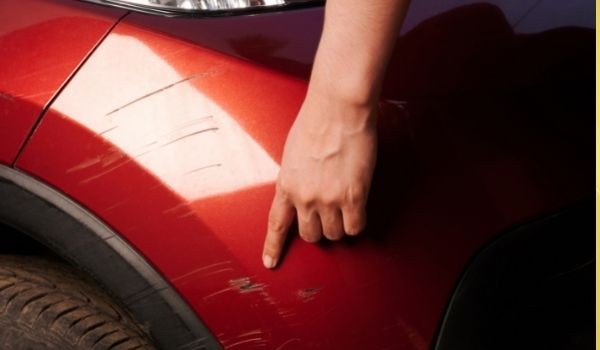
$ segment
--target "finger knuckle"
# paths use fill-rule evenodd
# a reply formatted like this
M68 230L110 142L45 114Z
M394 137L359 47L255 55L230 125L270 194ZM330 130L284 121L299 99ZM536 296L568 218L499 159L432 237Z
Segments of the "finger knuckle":
M345 204L349 207L354 208L362 206L366 198L366 189L361 185L355 185L349 186L346 191L344 200Z
M323 194L319 196L319 204L324 207L333 207L337 205L341 196L338 195L334 193L323 193Z
M276 187L277 195L278 195L283 199L289 199L291 194L290 188L286 185L285 185L281 182L279 182Z
M299 193L295 196L296 198L296 203L304 207L311 207L315 204L317 196L312 193L313 192L305 191L299 191Z
M300 237L305 241L309 243L315 243L319 241L321 237L320 236L320 235L305 233L300 233Z
M279 233L285 232L286 228L283 222L279 219L274 217L270 217L268 221L268 229L271 231Z

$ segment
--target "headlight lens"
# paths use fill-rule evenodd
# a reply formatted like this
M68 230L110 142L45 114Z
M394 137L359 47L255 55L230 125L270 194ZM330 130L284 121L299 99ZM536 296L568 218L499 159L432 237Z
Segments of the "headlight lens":
M326 1L322 0L86 0L90 2L105 4L140 12L170 16L217 16L243 14L279 10L286 8L294 8L321 5Z

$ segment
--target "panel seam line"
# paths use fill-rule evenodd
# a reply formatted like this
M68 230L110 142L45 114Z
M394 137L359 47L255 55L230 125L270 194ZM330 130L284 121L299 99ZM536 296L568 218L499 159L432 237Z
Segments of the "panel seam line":
M14 158L11 164L11 167L16 169L17 163L30 140L39 127L46 114L55 101L69 84L73 78L74 78L89 59L102 44L108 36L112 33L114 28L131 12L127 11L116 20L101 37L96 44L61 85L47 102L30 129L27 135L22 142L17 153Z

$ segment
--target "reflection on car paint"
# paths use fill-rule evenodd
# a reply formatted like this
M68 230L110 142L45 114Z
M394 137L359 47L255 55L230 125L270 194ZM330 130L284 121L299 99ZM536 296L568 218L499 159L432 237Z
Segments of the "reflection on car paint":
M246 132L239 125L232 116L203 94L193 85L196 80L218 78L221 67L217 64L184 78L161 57L137 39L123 35L111 35L105 41L53 105L54 109L87 127L119 148L183 197L192 200L271 182L275 180L279 167L269 154ZM75 171L99 162L110 172L112 163L110 159L96 157L69 170ZM124 75L118 84L105 72L118 69ZM81 94L91 83L94 87L94 93Z

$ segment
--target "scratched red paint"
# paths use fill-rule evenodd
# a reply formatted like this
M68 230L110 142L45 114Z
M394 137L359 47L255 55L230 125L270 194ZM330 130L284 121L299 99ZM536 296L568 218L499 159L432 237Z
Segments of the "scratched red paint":
M269 272L261 266L260 254L273 183L226 182L232 189L198 197L155 167L162 163L128 153L137 124L126 124L147 110L146 125L137 126L153 135L163 135L150 126L175 117L159 106L171 106L181 113L215 112L222 122L215 134L197 134L195 138L217 137L232 129L232 144L243 139L260 159L279 161L285 136L301 103L306 83L298 78L130 24L121 22L94 55L110 57L112 44L121 43L120 51L131 55L106 65L91 59L48 112L17 163L17 167L53 185L90 209L133 244L179 291L226 348L323 349L425 349L431 346L445 305L463 266L475 251L502 230L536 216L556 210L589 195L588 185L593 179L591 152L584 150L589 139L579 137L584 131L574 122L560 129L551 126L562 118L560 107L550 111L536 100L525 102L507 97L503 88L519 85L524 94L553 63L567 57L577 60L592 33L566 32L560 38L551 33L527 37L515 36L502 20L502 12L485 5L440 18L408 34L399 44L386 86L380 121L380 158L370 202L369 227L363 236L334 244L310 244L292 238L281 268ZM475 17L487 19L490 27L503 35L496 48L480 34L471 41L462 39L438 49L463 71L475 61L481 71L470 71L458 82L452 72L439 76L439 82L419 85L419 96L405 94L408 88L398 75L405 72L408 82L431 74L431 62L416 63L426 52L416 39L425 37L434 42L448 30L462 31L455 24ZM125 103L159 90L117 113L114 131L99 135L109 112L120 106L109 92L99 91L92 78L113 83ZM178 147L176 157L164 161L185 163L206 156L215 149L197 149L189 138L161 148ZM528 75L513 71L514 64L490 64L500 49L509 58L527 58L519 69L527 69ZM226 169L228 159L223 159L223 166L203 173L208 184ZM133 64L142 61L166 68L148 80L148 66ZM188 76L208 70L210 74L161 90ZM547 43L564 45L572 49L555 53ZM398 66L405 61L415 62L410 73ZM573 110L575 118L586 114L586 109ZM535 44L539 51L529 51L526 44ZM478 78L483 71L489 74L484 82ZM172 101L173 90L183 95ZM319 291L306 297L300 291ZM150 147L150 153L164 151Z

